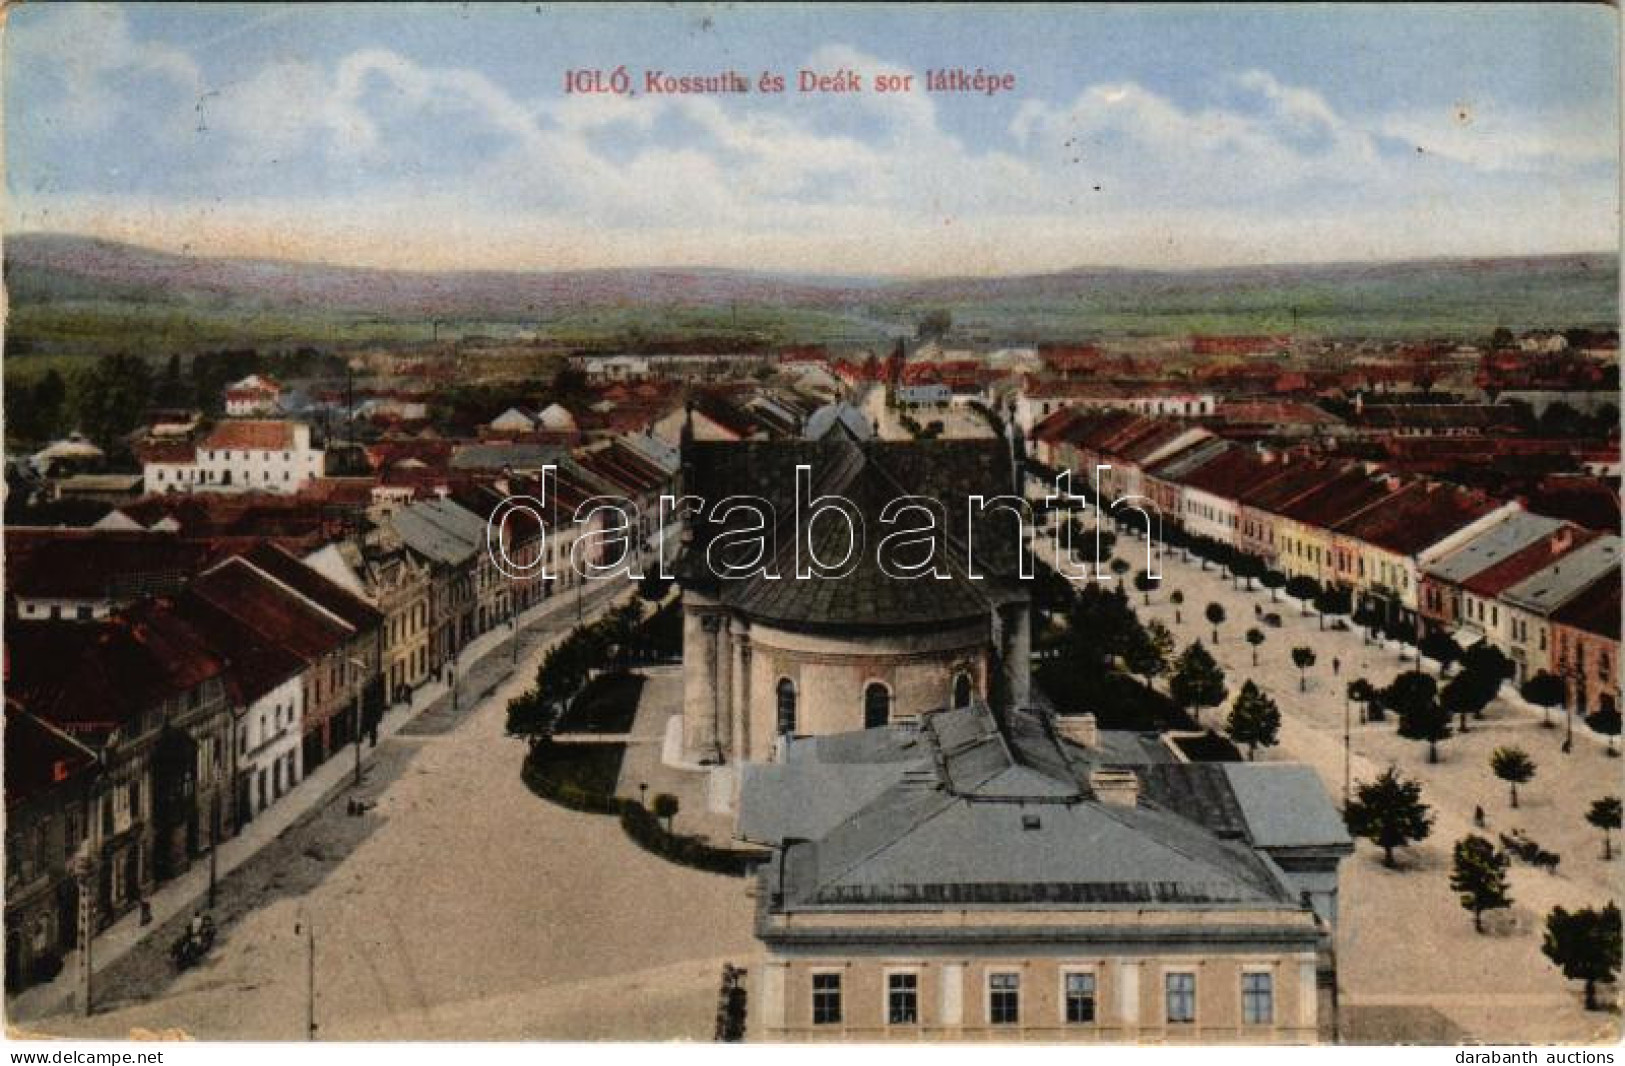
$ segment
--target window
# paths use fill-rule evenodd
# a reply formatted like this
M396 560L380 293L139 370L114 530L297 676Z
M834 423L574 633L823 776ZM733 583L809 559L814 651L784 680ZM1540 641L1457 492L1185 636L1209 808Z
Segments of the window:
M864 690L864 728L873 728L886 725L890 722L891 706L891 693L885 685L879 682L872 682Z
M813 974L812 986L813 1024L839 1024L841 1020L841 975L836 973Z
M790 735L796 733L796 693L794 684L789 678L783 678L778 681L776 692L777 698L777 732L781 735Z
M995 973L989 975L988 981L989 991L989 1022L995 1025L1014 1025L1019 1023L1020 1011L1020 975L1015 973Z
M1176 1024L1193 1023L1195 1019L1195 975L1191 973L1170 973L1165 975L1166 1005L1167 1022Z
M972 695L972 682L970 676L967 672L961 672L955 677L953 693L953 707L962 708L970 706Z
M1242 1006L1243 1020L1245 1024L1270 1024L1273 1020L1273 1000L1272 975L1268 973L1243 973L1242 978Z
M1085 972L1071 972L1064 975L1064 989L1065 1019L1068 1024L1086 1024L1095 1022L1095 1000L1096 990L1094 974Z
M915 972L889 974L887 978L887 1010L888 1024L897 1025L909 1025L918 1023L918 976Z

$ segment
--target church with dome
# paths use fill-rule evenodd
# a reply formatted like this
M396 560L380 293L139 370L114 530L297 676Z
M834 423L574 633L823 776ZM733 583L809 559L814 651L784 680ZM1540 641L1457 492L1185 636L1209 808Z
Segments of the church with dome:
M684 636L683 746L685 761L714 765L772 761L787 739L914 722L928 712L981 703L1016 708L1029 702L1029 598L1019 570L1025 543L1016 510L994 505L997 498L1020 498L1019 449L1010 439L881 441L854 410L831 410L822 431L799 440L683 443L680 492L705 502L709 511L688 510L676 572L683 594ZM895 501L907 497L934 501L939 506L934 573L906 577L885 564L876 546L896 522ZM774 526L761 541L766 564L741 578L718 575L714 550L737 532L712 518L719 502L752 498ZM797 467L806 467L806 500L839 496L856 509L867 541L847 573L797 578L798 543L821 559L840 559L851 543L850 523L822 518L797 529Z

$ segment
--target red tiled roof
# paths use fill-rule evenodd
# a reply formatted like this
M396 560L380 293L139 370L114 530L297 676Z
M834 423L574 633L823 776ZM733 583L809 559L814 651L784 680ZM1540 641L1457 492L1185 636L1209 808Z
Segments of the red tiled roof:
M8 811L69 781L95 763L94 756L18 706L8 706L5 722L4 755L4 780L5 803Z
M170 578L175 585L201 568L209 555L209 545L181 540L172 534L105 530L6 530L6 585L15 596L78 599L97 599L134 594L143 580Z
M220 637L226 657L234 650L242 656L253 642L244 635L250 630L259 644L280 654L280 665L275 657L252 664L245 685L250 691L260 685L271 687L290 676L286 671L267 683L267 668L273 675L286 667L288 655L308 664L337 649L353 636L354 628L312 605L308 600L239 558L232 558L195 580L186 590L187 608L196 618L211 618L214 611L232 618L238 629Z
M1502 506L1501 502L1477 491L1462 489L1431 481L1414 481L1376 507L1363 511L1335 527L1335 531L1367 544L1404 556L1414 555Z
M7 644L12 664L11 689L27 709L72 733L101 738L146 710L191 691L226 671L226 663L211 653L201 635L175 612L170 599L147 600L102 623L49 623L15 622L8 625Z
M228 420L220 423L210 432L200 446L206 450L290 450L294 445L294 423L278 420Z
M1399 489L1391 479L1371 475L1360 465L1343 469L1319 488L1284 505L1277 513L1313 528L1328 529L1392 495Z
M1472 575L1460 584L1466 590L1483 598L1492 598L1536 573L1600 536L1597 532L1571 527L1565 528L1507 556L1498 562Z
M262 544L242 556L254 566L289 586L360 631L378 627L382 618L378 611L363 600L331 581L284 550L269 544Z
M187 464L194 463L196 447L190 440L150 440L137 443L132 448L133 455L143 464L152 463Z

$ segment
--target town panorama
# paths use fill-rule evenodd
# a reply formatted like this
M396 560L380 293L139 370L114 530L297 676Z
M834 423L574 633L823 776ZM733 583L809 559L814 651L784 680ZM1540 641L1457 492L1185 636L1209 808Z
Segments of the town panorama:
M1620 1039L1620 479L1617 12L1608 7L1031 7L233 6L56 4L11 9L5 30L4 965L8 1040L849 1042L1143 1045L1597 1045Z

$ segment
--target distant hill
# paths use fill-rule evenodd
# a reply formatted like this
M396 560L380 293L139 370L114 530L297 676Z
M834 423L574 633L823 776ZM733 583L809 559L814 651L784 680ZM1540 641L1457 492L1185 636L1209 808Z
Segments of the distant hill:
M1345 336L1479 336L1498 325L1519 328L1617 325L1617 262L1607 255L1227 268L1173 271L1091 268L1021 276L916 280L783 274L723 269L620 269L553 271L403 271L264 260L194 257L66 234L21 234L5 242L4 276L12 311L8 348L12 353L68 354L123 344L137 351L160 351L211 343L421 339L431 323L459 323L465 330L516 331L571 342L613 344L622 336L729 336L751 340L875 340L907 331L926 308L946 308L966 335L993 341L1031 341L1096 335L1276 331Z

